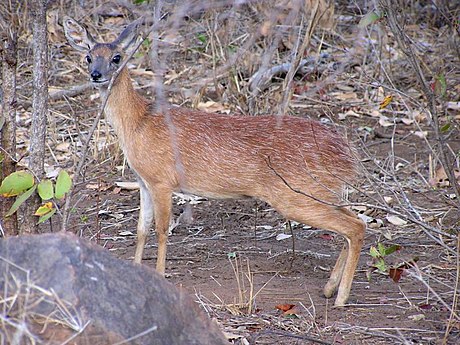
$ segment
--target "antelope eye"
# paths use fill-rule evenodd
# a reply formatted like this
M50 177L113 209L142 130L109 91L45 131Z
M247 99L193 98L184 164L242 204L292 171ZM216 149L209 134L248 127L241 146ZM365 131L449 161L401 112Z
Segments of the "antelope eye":
M120 63L121 60L121 56L118 54L117 53L114 57L113 55L112 62L116 64Z
M85 59L88 64L90 64L92 61L91 57L88 55L86 55Z

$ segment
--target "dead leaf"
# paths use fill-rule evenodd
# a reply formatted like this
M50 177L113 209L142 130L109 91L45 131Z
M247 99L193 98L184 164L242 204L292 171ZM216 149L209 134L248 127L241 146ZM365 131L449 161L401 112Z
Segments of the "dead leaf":
M386 116L381 116L379 120L379 124L383 127L385 127L394 126L395 124L394 122L389 120Z
M130 74L138 76L140 76L151 79L155 77L155 73L153 71L139 68L135 68L135 69L130 70Z
M47 22L48 40L53 43L58 42L62 42L63 37L61 28L59 24L59 13L57 9L55 9L47 12Z
M339 120L343 120L347 118L345 117L351 116L356 117L360 117L361 115L357 113L352 110L348 110L347 112L343 113L339 113L338 116Z
M351 206L351 209L359 212L365 212L367 210L367 206L363 205L355 205Z
M295 318L299 317L299 312L297 308L294 307L284 312L283 315L285 315L287 317L295 317Z
M334 93L331 93L331 96L339 100L344 101L360 101L359 97L358 97L357 93L353 92L338 92Z
M275 306L275 308L284 312L285 313L290 310L294 308L296 306L293 304L279 304Z
M118 187L122 189L129 190L136 190L140 188L138 182L117 181L116 181L115 184Z
M121 192L121 188L119 187L115 187L112 192L112 194L116 194L115 195L120 193Z
M385 196L384 198L385 202L389 205L393 204L394 200L393 197L389 196Z
M230 109L222 104L217 102L212 101L209 101L205 102L199 102L197 106L198 109L204 111L211 113L217 113L215 112L228 114L230 113Z
M54 166L45 166L46 177L49 178L53 178L57 177L61 169Z
M390 241L393 240L393 237L391 233L388 229L384 229L382 232L382 234L384 237L386 239Z
M423 310L430 310L435 308L435 306L431 304L421 304L417 306L419 307L418 308L422 309Z
M69 151L70 143L66 142L63 142L61 143L57 145L56 145L55 149L58 151L63 152L67 152Z
M442 166L436 170L434 176L429 179L429 184L434 187L448 187L450 184L447 174ZM454 175L458 183L460 183L460 170L458 169L454 169Z
M384 109L391 103L393 99L393 95L388 95L388 97L387 95L381 103L380 102L379 108L380 110Z
M273 26L273 22L270 20L266 20L268 21L264 21L264 22L260 27L260 32L262 36L268 36L269 34L272 30Z
M223 331L225 332L223 332L227 340L236 340L242 338L244 337L241 335L228 332Z
M404 270L404 268L397 267L399 268L390 268L388 271L388 273L391 279L396 283L398 283L400 280Z
M387 215L386 218L391 224L399 226L402 226L407 224L407 221L395 215Z
M100 191L105 191L111 188L108 184L104 183L90 183L85 186L88 189Z
M360 219L366 223L371 223L374 219L374 218L364 214L360 213L359 212L358 216Z
M375 109L371 111L370 114L372 117L380 117L382 116L380 112L376 109Z
M410 125L415 122L415 120L410 118L402 118L401 121L406 125Z
M427 118L426 114L424 112L423 114L419 111L414 111L411 116L413 117L415 121L419 123L425 121Z
M259 229L260 228L264 230L272 230L273 228L273 226L269 225L258 225L255 227Z
M446 105L447 109L456 110L460 110L460 102L447 102Z
M414 314L416 315L412 315L408 316L408 318L414 321L420 321L424 319L425 319L425 315L423 314Z
M426 138L428 134L428 131L411 131L412 133L413 134L418 137L422 139Z
M288 234L290 235L286 234L279 234L276 236L276 240L280 241L283 240L287 239L292 237L292 235Z
M377 218L373 218L368 224L369 228L379 228L383 226L384 224L382 220L382 219Z

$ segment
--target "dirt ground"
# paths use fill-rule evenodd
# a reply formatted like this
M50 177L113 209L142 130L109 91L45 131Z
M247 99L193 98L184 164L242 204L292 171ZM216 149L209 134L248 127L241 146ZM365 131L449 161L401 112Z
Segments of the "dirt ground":
M348 306L334 309L332 301L323 297L322 290L343 244L343 238L335 234L295 223L289 224L267 204L254 200L212 200L174 195L174 215L176 222L168 241L167 279L189 292L211 318L215 318L233 344L456 344L460 341L460 324L458 304L459 256L457 238L460 221L458 202L440 170L437 141L425 111L425 100L404 54L399 51L390 29L381 23L364 32L357 29L358 20L370 9L366 2L336 2L332 19L336 24L334 31L322 31L319 23L306 54L321 60L311 71L294 79L288 113L313 118L343 130L359 150L364 170L363 176L356 176L359 190L349 193L350 201L368 205L351 207L369 224ZM255 98L247 90L250 77L256 73L266 52L275 47L270 66L287 62L295 44L290 31L282 32L283 38L275 44L264 31L263 5L234 8L230 6L196 13L161 32L165 45L159 47L164 69L165 93L171 103L213 111L251 114L276 113L283 98L283 75L275 75ZM139 192L117 184L136 180L125 163L113 133L103 119L96 131L84 172L78 178L69 230L98 243L120 258L133 260L136 240L135 235L139 206ZM446 12L437 12L430 2L418 2L405 12L406 33L418 44L427 76L446 73L447 92L439 102L441 125L446 126L450 153L459 153L459 61ZM50 93L87 81L83 58L66 44L59 18L66 13L83 20L98 37L111 37L143 10L115 3L110 9L98 0L93 5L62 1L50 8ZM82 93L51 99L48 173L60 168L74 169L92 121L96 116L100 100L96 90L88 89ZM136 86L142 94L152 98L152 73L146 44L129 67ZM30 84L25 84L20 91L24 112L20 114L19 145L27 148L30 111ZM375 269L376 261L369 253L380 244L387 248L397 244L399 250L382 258L388 268L399 269L400 279L396 282L386 273ZM144 254L144 265L155 266L156 242L153 230ZM232 59L234 49L243 51L252 36L248 32L261 32L248 54ZM388 107L378 107L387 95L393 97ZM42 231L56 231L59 220L55 220L51 229L47 223ZM447 13L459 15L457 5ZM31 51L24 50L26 62ZM397 217L387 210L400 212ZM91 21L97 15L100 22Z

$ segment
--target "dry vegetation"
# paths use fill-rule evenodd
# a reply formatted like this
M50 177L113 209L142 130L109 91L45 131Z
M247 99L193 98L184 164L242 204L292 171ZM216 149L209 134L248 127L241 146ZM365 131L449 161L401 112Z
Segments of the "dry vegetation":
M454 176L459 182L460 116L459 6L453 1L432 1L394 2L399 24L411 45L416 60L429 84L433 86L440 133L436 134L427 96L408 57L401 49L385 18L364 28L357 26L361 17L374 8L374 3L338 1L328 7L326 1L238 1L177 2L164 0L162 8L125 1L61 1L51 3L49 10L50 104L47 172L51 177L59 166L75 172L92 125L99 111L97 93L87 85L84 60L66 44L60 20L66 14L84 22L98 38L113 39L128 22L145 14L147 38L128 64L133 78L142 94L176 104L217 112L238 112L253 116L264 113L282 114L287 113L314 118L341 128L354 142L362 157L363 175L357 178L357 189L350 192L351 205L369 225L357 279L361 284L352 288L352 296L359 301L343 310L335 310L310 297L294 298L297 311L288 315L268 310L267 305L275 306L276 301L257 301L272 282L270 275L257 273L259 257L237 251L247 262L219 257L237 283L234 304L220 297L219 291L196 292L196 298L209 315L217 318L235 344L266 344L276 342L290 344L330 343L349 344L361 343L454 344L460 337L460 317L458 303L460 267L459 260L460 201L441 163L439 135L445 139L444 153L448 156ZM111 130L102 118L92 137L83 171L73 178L77 184L70 205L69 229L109 247L124 257L132 257L137 201L137 194L114 185L122 176L131 177ZM21 21L21 34L19 38L18 99L19 110L17 139L19 151L27 157L31 108L31 33L25 12ZM228 204L205 202L193 214L204 212L199 224L211 230L220 227L215 212L250 215L240 227L267 221L256 217L267 209L244 205L236 211ZM328 240L321 232L323 243L315 244L297 228L296 254L304 260L308 250L317 255L315 267L320 266L321 255L316 250ZM272 215L270 226L257 233L260 238L274 231L283 232L283 223ZM386 248L399 248L395 253L374 258L368 254L379 242ZM185 245L196 240L201 230L178 240L172 235L171 241ZM174 281L195 290L193 279L173 275ZM291 246L288 241L277 241L279 252ZM50 230L57 230L61 220L57 214ZM298 274L303 279L309 279L310 267ZM388 276L388 268L396 281L401 285L393 284ZM375 269L379 261L386 264L385 269ZM390 96L392 101L385 107L380 104ZM190 233L192 225L179 225ZM271 255L267 260L276 261L276 252ZM334 239L335 253L341 245ZM313 284L324 284L320 276ZM222 252L233 252L231 246ZM265 281L254 279L259 274Z

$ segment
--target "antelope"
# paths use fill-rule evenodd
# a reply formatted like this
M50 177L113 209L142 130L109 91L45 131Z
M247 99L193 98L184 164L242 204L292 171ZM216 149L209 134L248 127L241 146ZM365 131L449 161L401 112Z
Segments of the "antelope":
M156 268L161 275L165 273L168 228L170 223L173 191L211 198L255 198L266 202L287 219L338 233L345 237L346 241L323 291L326 298L330 298L337 292L335 306L344 306L348 300L353 278L358 262L365 232L365 223L345 206L340 205L345 187L353 183L359 171L355 152L344 137L331 128L317 121L286 115L281 117L272 115L254 116L212 114L183 107L169 106L165 109L157 110L154 99L147 100L134 89L127 67L120 68L127 55L126 51L138 37L140 22L136 21L127 26L112 43L98 43L91 35L86 28L70 17L66 17L63 24L66 37L71 46L86 55L90 81L99 89L102 96L108 95L105 111L106 117L116 133L125 157L137 177L140 188L140 210L137 228L137 243L134 261L141 264L144 247L154 217L158 248ZM113 76L112 87L108 87Z

